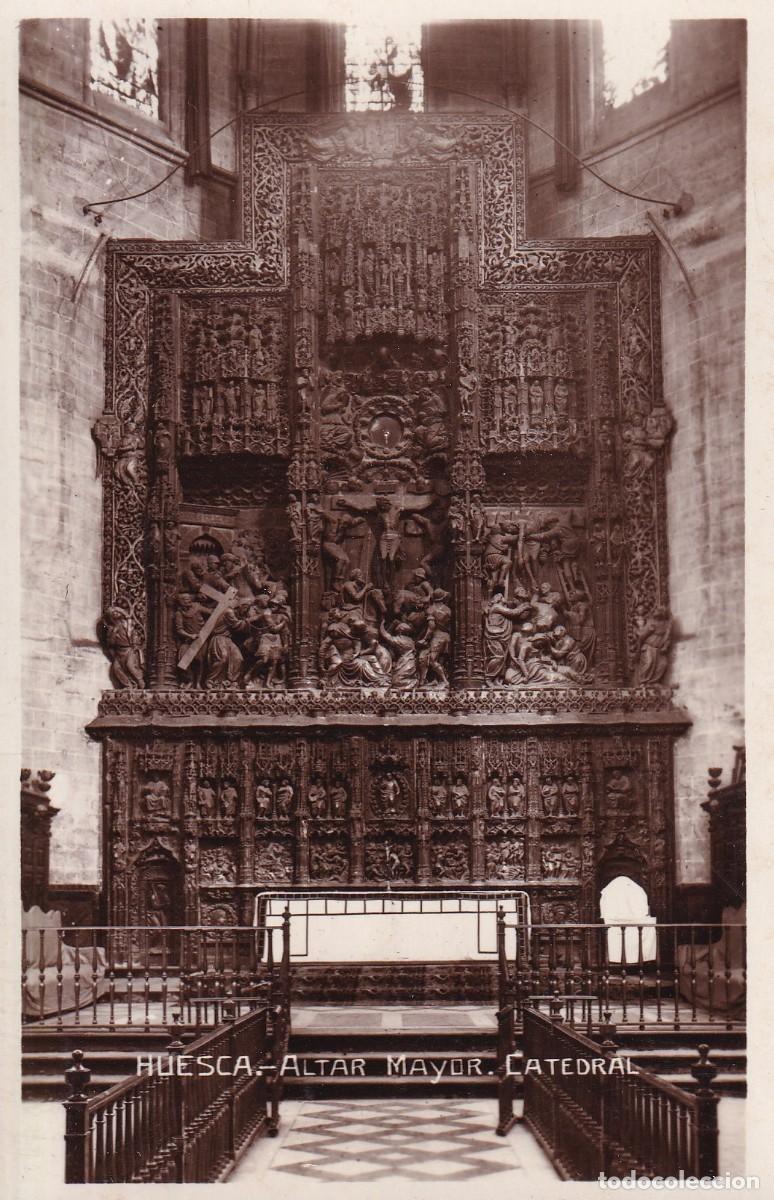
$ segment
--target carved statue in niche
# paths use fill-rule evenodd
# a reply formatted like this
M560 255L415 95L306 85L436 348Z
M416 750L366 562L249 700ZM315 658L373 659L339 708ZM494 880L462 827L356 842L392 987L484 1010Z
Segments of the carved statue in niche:
M444 776L435 775L431 784L429 798L429 809L431 817L440 818L445 817L449 815L449 791L448 784Z
M381 816L391 817L403 815L404 807L400 782L394 772L388 771L378 780L377 792L378 810Z
M168 885L165 881L156 879L148 879L146 890L146 906L145 910L149 926L166 927L171 923L173 904L169 891Z
M272 807L273 801L271 785L269 779L263 778L256 784L254 796L255 811L256 817L269 819L272 814Z
M311 780L307 797L310 816L318 818L328 816L328 793L322 780L318 775Z
M209 778L202 778L197 785L197 799L199 811L199 815L203 818L215 818L216 812L217 794L212 782Z
M346 788L340 779L335 779L328 790L328 794L330 805L330 814L331 818L338 819L346 817L348 805L348 796Z
M468 815L470 791L464 775L458 773L450 790L451 808L452 817L463 817Z
M577 816L580 806L580 785L574 775L569 775L562 780L561 788L559 810L559 815L566 816Z
M289 778L283 777L278 786L276 792L276 804L277 816L285 818L289 817L293 814L295 793L294 788Z
M661 682L668 668L673 629L669 610L664 606L655 607L647 618L641 605L637 611L636 621L638 657L635 670L635 684L651 684Z
M169 785L165 780L156 778L148 781L141 788L140 793L143 815L150 817L168 817L170 810L170 792Z
M507 790L502 781L500 774L495 772L491 777L487 790L487 795L489 814L492 817L502 817L505 812L505 807Z
M236 815L238 804L238 792L232 780L226 778L222 785L219 800L219 815L226 820L232 820Z
M637 807L637 795L629 772L618 767L614 767L606 779L605 787L606 791L606 806L609 813L622 814L629 814L635 811Z
M554 776L548 776L543 779L540 786L541 796L541 800L544 814L549 817L554 817L559 815L560 802L560 787L559 782Z
M524 784L520 776L515 774L510 776L508 782L505 800L507 816L512 817L520 817L525 815L526 807L526 792Z
M127 613L117 605L106 608L97 626L98 639L102 648L110 663L110 679L115 688L145 688L141 650Z

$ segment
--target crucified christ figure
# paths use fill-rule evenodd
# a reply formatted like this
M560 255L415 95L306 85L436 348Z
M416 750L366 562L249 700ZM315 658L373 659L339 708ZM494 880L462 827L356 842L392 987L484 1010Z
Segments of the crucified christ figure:
M415 513L433 503L433 497L408 497L400 494L395 496L359 497L349 498L341 502L351 511L357 513L371 512L377 516L377 549L381 570L381 574L385 582L392 582L396 568L403 559L401 520L410 513Z

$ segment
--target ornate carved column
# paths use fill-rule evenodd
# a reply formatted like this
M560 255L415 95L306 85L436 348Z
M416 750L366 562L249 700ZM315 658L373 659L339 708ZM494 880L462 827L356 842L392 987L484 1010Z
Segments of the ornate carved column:
M240 739L240 804L238 816L239 844L239 853L237 881L241 885L250 885L253 881L255 822L253 797L255 784L252 757L253 745L246 739ZM253 897L251 892L243 891L239 896L240 916L243 924L251 924L253 919Z
M314 167L305 164L295 166L292 173L293 198L292 273L293 388L295 413L295 430L292 457L288 473L290 522L292 553L290 582L293 614L293 634L290 654L289 681L292 687L315 687L318 683L317 644L319 627L320 576L319 439L317 322L319 255L315 234Z
M184 893L183 898L186 924L199 924L199 817L197 788L199 777L199 769L197 751L193 743L189 742L186 746L185 755L185 787L183 795L182 831L183 835L182 852L184 871L183 887Z
M430 791L430 753L428 741L422 737L415 742L416 817L417 823L417 883L422 884L432 883L432 876L430 858L430 824L428 820L428 799Z
M470 748L471 832L471 882L484 882L486 878L485 847L484 835L486 811L482 748L482 739L474 736L471 740Z
M454 556L453 568L455 633L453 651L453 682L456 687L472 688L482 686L484 681L482 639L482 587L483 511L480 500L486 483L481 452L478 359L478 309L475 190L472 164L464 163L456 167L452 207L451 268L455 375L455 443L451 475L452 495L450 518Z
M525 874L527 881L536 881L542 878L541 846L540 839L541 823L540 768L540 745L537 738L528 738L526 749L526 775L525 782L527 805L527 815L525 845Z
M303 739L298 742L297 753L297 767L298 789L295 820L296 832L296 875L295 882L302 885L308 885L310 881L309 860L309 811L308 804L309 774L309 743Z
M352 767L350 801L350 818L349 822L350 838L350 883L361 885L364 881L364 793L363 783L365 766L364 757L364 738L354 736L351 740L351 759Z
M176 388L176 374L174 342L174 298L166 292L155 298L153 309L153 372L151 378L151 438L152 444L146 544L149 623L147 633L147 668L148 686L158 688L173 687L177 681L176 648L172 627L178 571L178 548L180 537L178 519Z

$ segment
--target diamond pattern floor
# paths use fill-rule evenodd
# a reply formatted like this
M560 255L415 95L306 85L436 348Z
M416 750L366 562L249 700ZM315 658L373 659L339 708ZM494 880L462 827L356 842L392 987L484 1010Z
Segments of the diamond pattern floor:
M527 1133L519 1130L504 1140L494 1134L495 1106L491 1101L441 1099L437 1101L428 1099L315 1101L301 1104L280 1134L281 1143L261 1171L256 1157L272 1153L266 1142L256 1144L232 1177L235 1183L260 1176L267 1196L283 1193L282 1177L313 1183L372 1184L382 1183L463 1185L488 1178L487 1193L495 1194L494 1177L502 1177L503 1189L496 1185L497 1194L508 1195L505 1179L536 1170L556 1182L552 1168Z

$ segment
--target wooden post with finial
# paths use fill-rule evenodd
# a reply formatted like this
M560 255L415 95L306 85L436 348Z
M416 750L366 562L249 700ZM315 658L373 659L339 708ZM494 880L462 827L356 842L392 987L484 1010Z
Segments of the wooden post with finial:
M698 1177L716 1177L718 1172L718 1119L717 1115L718 1095L710 1086L717 1073L717 1068L709 1060L709 1046L704 1042L698 1046L699 1059L690 1067L691 1073L698 1083L695 1095L697 1103L695 1137L695 1172Z
M186 1110L184 1082L177 1070L172 1069L172 1085L173 1095L172 1112L175 1129L174 1140L174 1155L176 1175L176 1182L185 1182L186 1141ZM171 1023L167 1030L172 1038L167 1050L171 1064L185 1048L181 1035L182 1011L174 1010L171 1015Z
M90 1133L89 1116L87 1109L88 1101L85 1090L91 1079L91 1072L83 1063L83 1051L77 1049L72 1051L72 1064L64 1073L70 1092L64 1104L66 1112L65 1153L65 1183L87 1183L91 1181L89 1154Z

